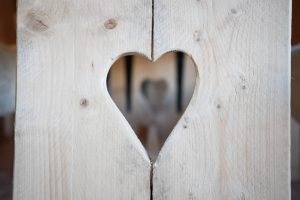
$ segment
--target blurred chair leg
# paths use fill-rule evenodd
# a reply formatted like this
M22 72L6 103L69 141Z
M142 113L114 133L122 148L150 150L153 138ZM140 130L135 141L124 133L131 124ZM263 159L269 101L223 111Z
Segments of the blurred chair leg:
M14 118L15 114L13 113L12 113L5 115L3 118L3 135L5 138L12 137L14 132Z

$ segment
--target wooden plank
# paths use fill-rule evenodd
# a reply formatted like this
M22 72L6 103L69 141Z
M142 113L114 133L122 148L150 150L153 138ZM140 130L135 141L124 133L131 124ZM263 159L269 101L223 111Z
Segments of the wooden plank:
M150 0L141 1L137 0L128 1L124 0L88 0L84 1L70 0L63 1L55 0L36 1L32 0L18 0L18 69L15 153L14 199L30 200L53 199L150 199L150 162L144 149L134 133L111 99L106 88L106 76L111 65L123 54L129 52L138 52L148 57L151 55L151 26L152 16L151 9L152 5Z
M230 199L282 200L290 198L290 141L289 137L290 121L290 30L291 1L287 0L254 0L250 1L242 0L189 0L183 2L179 0L156 0L154 6L154 60L170 50L182 50L192 56L198 67L199 74L194 95L188 108L163 148L157 161L154 166L154 199L206 199L221 200Z

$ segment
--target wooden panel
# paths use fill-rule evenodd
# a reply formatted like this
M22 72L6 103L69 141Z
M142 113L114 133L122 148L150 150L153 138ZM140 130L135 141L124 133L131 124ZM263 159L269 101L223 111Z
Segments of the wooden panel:
M149 57L151 53L151 0L133 0L129 2L125 0L104 0L100 1L90 0L83 1L79 0L47 0L43 1L27 0L19 0L18 11L18 73L17 96L15 165L14 186L14 199L30 200L55 199L150 199L150 163L145 150L128 124L111 99L106 88L106 76L110 67L123 53L132 52L138 52Z
M157 161L154 166L154 199L211 199L230 200L234 199L281 200L290 199L290 141L289 137L290 121L290 0L254 0L250 1L242 0L226 0L222 1L212 0L189 0L183 2L179 0L161 0L154 3L154 60L167 51L178 49L186 52L193 57L198 67L199 74L194 95L188 108L163 148Z

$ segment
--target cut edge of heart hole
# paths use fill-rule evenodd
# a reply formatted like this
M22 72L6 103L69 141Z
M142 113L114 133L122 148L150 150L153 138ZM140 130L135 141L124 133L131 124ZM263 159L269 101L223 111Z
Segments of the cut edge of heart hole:
M183 123L187 109L191 106L191 104L198 95L198 91L200 79L199 70L193 58L182 51L170 51L165 53L153 62L145 55L138 53L127 53L120 56L111 66L106 77L106 85L108 93L110 97L129 125L146 152L150 161L153 163L157 161L161 154L168 145L179 125L181 125L182 129L187 129L187 124Z

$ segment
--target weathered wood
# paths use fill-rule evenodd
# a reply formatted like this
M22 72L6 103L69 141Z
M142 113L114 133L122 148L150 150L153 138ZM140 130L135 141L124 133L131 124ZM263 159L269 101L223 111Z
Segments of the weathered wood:
M173 50L182 50L192 56L198 67L199 74L196 85L195 93L190 105L163 148L154 168L154 199L234 199L281 200L290 198L289 130L290 108L290 45L290 0L269 0L228 0L224 1L206 0L199 1L157 0L154 6L154 29L153 58L157 59L166 52ZM137 0L127 1L107 0L101 1L89 0L85 1L73 0L62 1L54 0L37 1L33 0L19 0L18 21L18 69L14 190L14 199L150 199L150 163L145 151L130 127L110 98L105 85L107 73L110 67L121 55L136 52L143 54L149 58L151 54L151 0Z
M290 13L291 2L287 0L254 0L250 1L240 0L228 0L224 1L208 0L191 0L187 1L173 0L156 0L154 7L154 60L164 53L171 50L183 50L193 57L198 67L199 75L195 92L190 105L163 148L154 167L154 199L205 199L222 200L229 199L282 200L290 198L290 141L289 137L290 123Z
M145 150L128 124L111 99L106 88L106 76L110 67L122 54L130 52L138 52L148 57L151 55L151 35L152 7L151 0L133 0L129 2L125 0L107 0L103 1L89 0L69 0L65 1L55 0L38 1L32 0L20 0L18 7L18 74L17 95L15 167L14 182L14 199L30 200L61 199L150 199L150 163Z

